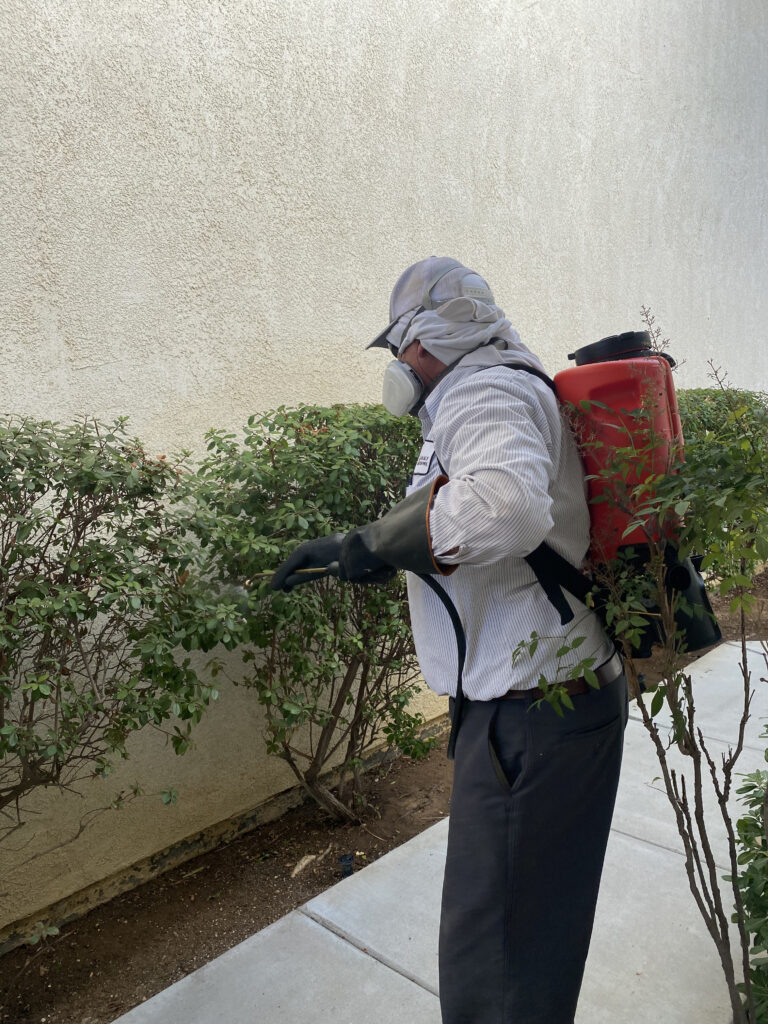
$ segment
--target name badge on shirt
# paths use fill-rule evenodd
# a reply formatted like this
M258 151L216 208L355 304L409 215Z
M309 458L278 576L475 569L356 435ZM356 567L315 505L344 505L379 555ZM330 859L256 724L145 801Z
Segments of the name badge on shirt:
M428 439L424 443L422 447L412 475L417 476L426 475L429 471L435 451L435 445L434 441Z

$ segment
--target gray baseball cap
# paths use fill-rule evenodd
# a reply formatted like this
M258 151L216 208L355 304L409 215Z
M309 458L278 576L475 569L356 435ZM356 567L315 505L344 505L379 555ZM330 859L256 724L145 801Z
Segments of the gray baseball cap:
M431 310L450 299L464 296L477 299L490 305L495 305L494 297L486 281L473 271L454 259L446 257L430 257L414 264L405 270L398 280L391 294L389 310L390 323L367 347L398 348L412 319L423 310Z

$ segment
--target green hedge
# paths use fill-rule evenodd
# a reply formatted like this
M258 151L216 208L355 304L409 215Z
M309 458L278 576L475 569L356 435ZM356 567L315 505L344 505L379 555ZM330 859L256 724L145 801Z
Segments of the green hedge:
M0 804L11 829L21 824L21 804L34 788L73 785L95 773L107 774L115 758L124 757L127 736L146 726L169 726L177 753L186 750L191 729L215 693L177 653L180 643L219 617L219 608L203 585L197 550L178 515L185 461L149 457L139 441L127 434L124 419L107 425L90 421L68 425L27 419L0 419Z
M379 406L283 409L250 419L240 436L215 430L208 437L208 456L199 467L188 523L222 578L252 582L249 603L237 634L249 669L243 681L254 688L267 716L267 749L286 761L312 796L337 817L354 817L359 794L359 768L363 757L383 730L390 742L417 756L429 748L417 738L424 720L407 712L418 671L408 617L404 576L400 574L386 586L354 586L326 578L298 587L290 595L269 590L269 575L300 541L353 528L378 517L402 497L420 445L419 423L415 419L395 420ZM334 756L341 759L341 781L337 797L330 793L320 778ZM216 636L200 637L201 646L209 646ZM233 643L232 630L223 639Z
M768 472L768 396L762 393L733 389L710 388L678 391L678 399L685 442L685 465L681 471L681 499L690 505L686 515L691 545L706 555L703 567L720 580L724 592L729 592L735 579L747 582L768 557Z
M72 787L93 773L108 774L131 733L146 727L170 728L175 752L183 753L207 703L218 696L215 687L200 677L182 651L211 651L216 644L242 651L245 663L239 680L253 686L268 715L267 749L285 758L311 793L337 814L352 815L360 759L382 729L390 741L418 755L428 747L418 739L423 721L407 711L417 673L402 577L384 588L342 587L329 578L287 595L271 593L266 576L303 538L346 529L376 517L401 496L420 444L416 420L395 421L381 407L281 410L250 420L239 438L217 431L208 435L208 456L194 468L186 458L149 457L140 441L128 435L125 421L63 425L29 418L0 420L0 810L19 811L8 828L20 825L24 799L37 787ZM333 756L343 761L342 801L328 795L318 777ZM255 580L247 607L224 585L232 580Z

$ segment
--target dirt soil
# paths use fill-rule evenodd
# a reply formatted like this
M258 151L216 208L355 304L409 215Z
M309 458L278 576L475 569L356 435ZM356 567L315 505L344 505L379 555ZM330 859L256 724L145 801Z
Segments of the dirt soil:
M411 762L403 758L381 765L366 777L368 810L360 826L336 825L314 805L306 804L236 840L183 865L94 910L35 947L20 948L0 959L0 1020L6 1024L107 1024L337 882L342 877L341 856L352 854L355 872L448 815L452 768L445 756L445 738L423 762ZM757 579L754 591L757 601L747 623L748 639L768 639L768 570ZM739 615L730 615L727 601L714 597L713 602L725 640L740 638ZM657 660L651 657L642 666L648 687L659 680Z

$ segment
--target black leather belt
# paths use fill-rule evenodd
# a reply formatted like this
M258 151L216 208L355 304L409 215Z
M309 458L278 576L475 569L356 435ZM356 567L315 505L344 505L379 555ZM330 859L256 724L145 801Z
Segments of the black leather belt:
M609 685L617 680L623 671L622 660L617 652L610 659L594 670L598 683L598 689ZM568 695L586 694L596 689L583 677L563 681L552 685L564 688ZM515 699L525 699L538 700L545 697L545 692L539 687L525 689L512 689L498 699L504 700Z

